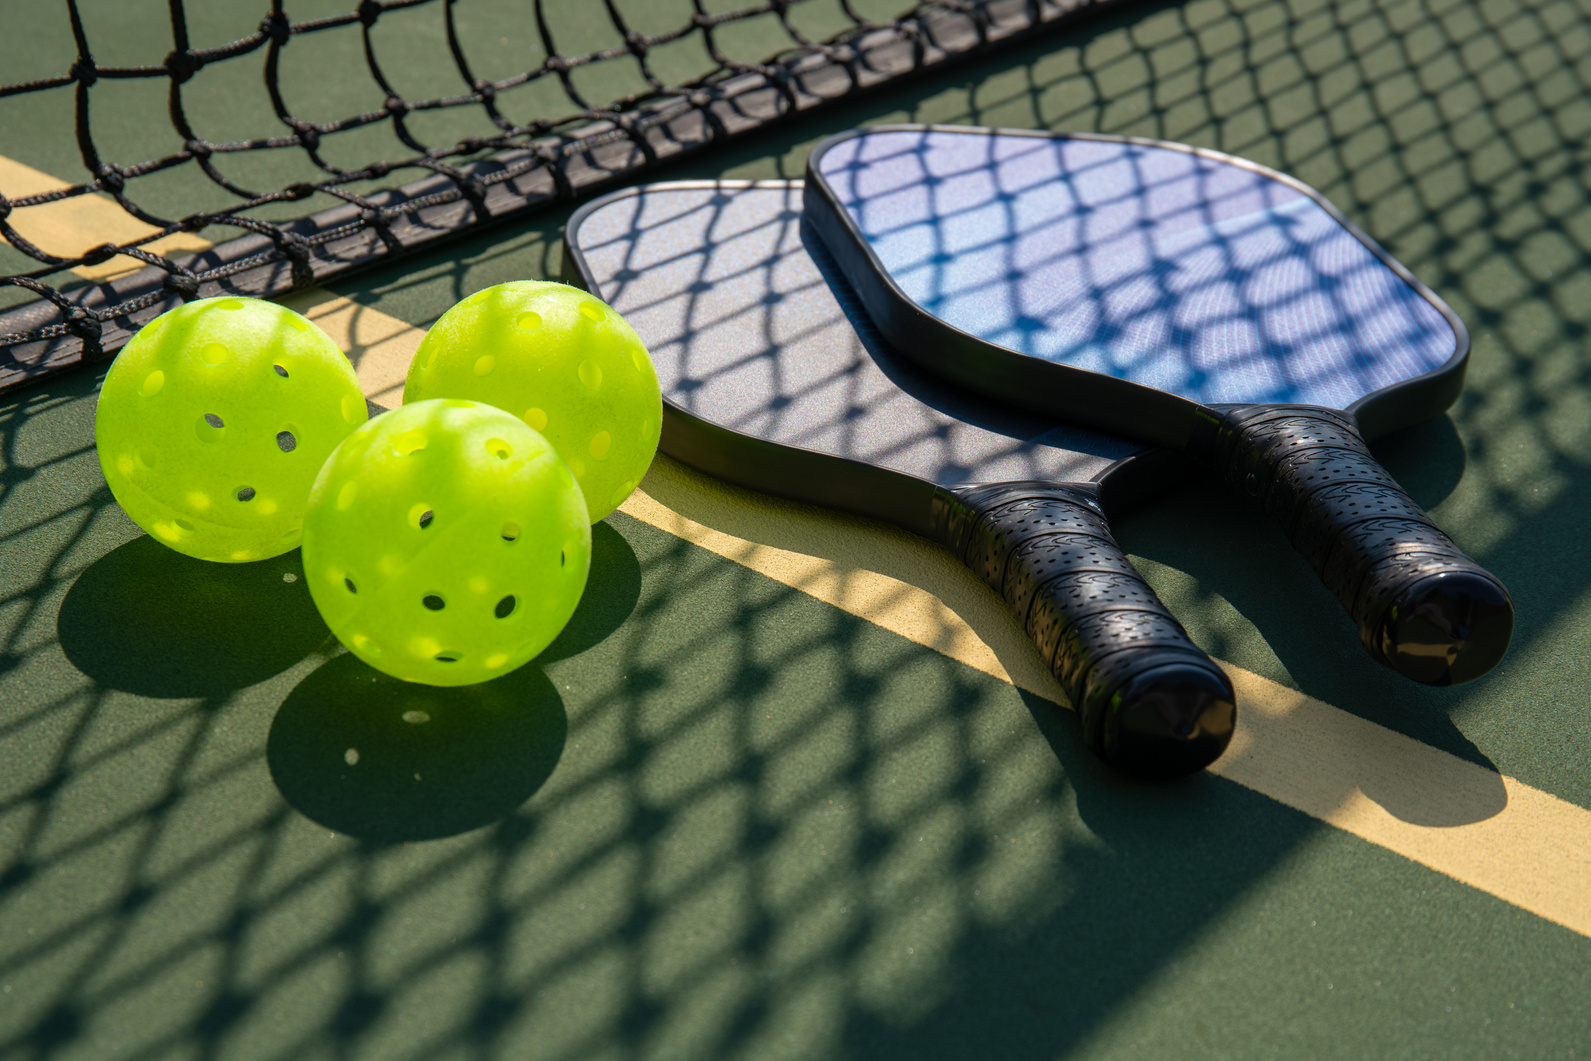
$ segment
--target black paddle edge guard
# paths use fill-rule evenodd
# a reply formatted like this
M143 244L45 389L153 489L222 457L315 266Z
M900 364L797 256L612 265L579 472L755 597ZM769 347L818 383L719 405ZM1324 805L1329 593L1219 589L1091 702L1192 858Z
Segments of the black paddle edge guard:
M258 232L173 260L137 248L181 227L118 248L96 247L81 262L92 264L128 248L156 264L110 281L58 291L35 276L0 278L33 291L39 299L0 313L0 394L74 365L111 356L149 320L189 300L228 294L269 298L348 276L470 231L586 195L708 146L822 106L895 84L906 77L975 56L990 48L1138 4L1145 0L969 0L932 5L896 24L796 50L754 72L692 86L689 94L649 103L622 124L602 121L571 135L548 137L404 186L364 195L363 204L339 207L283 225L268 225L242 217ZM199 220L226 224L232 215L224 211Z
M1499 662L1508 648L1513 628L1513 605L1503 584L1459 549L1372 457L1350 414L1313 406L1261 406L1228 412L1216 428L1215 465L1229 486L1259 502L1350 615L1372 657L1413 680L1440 686L1462 683L1485 674Z
M1088 746L1106 763L1125 772L1151 778L1174 777L1200 770L1217 759L1230 742L1235 722L1235 693L1227 676L1191 639L1116 543L1094 486L1020 482L935 492L933 509L934 537L1007 601L1077 711Z

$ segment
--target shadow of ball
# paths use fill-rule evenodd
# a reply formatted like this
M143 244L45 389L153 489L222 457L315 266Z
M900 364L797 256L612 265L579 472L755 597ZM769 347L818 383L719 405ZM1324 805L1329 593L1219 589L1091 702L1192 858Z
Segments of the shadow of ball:
M577 655L597 645L620 627L634 610L639 600L641 585L641 573L638 559L628 541L613 527L604 521L592 525L592 556L587 585L575 612L561 633L537 658L537 662L544 663Z
M273 779L286 801L307 817L337 832L372 841L402 841L441 838L488 825L510 814L534 794L552 773L564 747L569 722L553 684L533 664L485 684L460 687L436 687L407 683L376 671L349 653L318 668L292 691L273 720L267 743L267 760Z
M80 574L63 600L57 623L60 644L71 663L103 687L159 698L214 697L258 683L301 661L329 637L305 586L298 551L248 564L212 563L184 556L143 535L115 549Z

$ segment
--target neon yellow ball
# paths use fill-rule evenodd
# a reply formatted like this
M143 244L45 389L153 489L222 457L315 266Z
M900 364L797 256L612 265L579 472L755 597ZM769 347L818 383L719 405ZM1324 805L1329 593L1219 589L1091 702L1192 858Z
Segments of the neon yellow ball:
M118 355L104 379L96 412L96 448L107 483L127 516L157 540L184 554L211 561L244 562L275 556L297 547L311 484L327 456L369 414L353 369L334 342L313 323L287 308L266 301L228 297L193 301L163 314L142 328Z
M464 398L488 403L511 412L548 439L572 470L587 500L589 521L596 522L615 509L642 479L657 450L662 416L661 394L655 370L639 337L618 313L590 294L565 284L518 280L478 291L447 311L428 332L410 365L404 395L404 403L440 398Z
M375 418L349 436L325 464L313 486L304 527L302 558L311 595L328 627L356 655L382 672L409 681L441 686L474 684L507 673L540 653L568 623L584 589L590 564L591 532L582 495L568 468L544 439L511 414L481 403L449 398L410 404Z

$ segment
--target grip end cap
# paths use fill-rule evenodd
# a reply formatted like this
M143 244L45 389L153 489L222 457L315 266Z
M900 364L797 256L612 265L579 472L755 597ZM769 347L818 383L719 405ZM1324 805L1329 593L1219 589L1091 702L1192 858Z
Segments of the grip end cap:
M1514 619L1512 603L1503 585L1481 572L1462 571L1437 573L1417 581L1404 590L1383 617L1374 645L1391 668L1416 681L1433 686L1457 685L1483 676L1502 659L1511 641Z
M1140 777L1166 779L1194 773L1218 759L1230 742L1235 724L1235 692L1225 674L1211 664L1191 661L1164 665L1136 674L1123 683L1103 706L1104 716L1099 736L1101 757L1111 765Z

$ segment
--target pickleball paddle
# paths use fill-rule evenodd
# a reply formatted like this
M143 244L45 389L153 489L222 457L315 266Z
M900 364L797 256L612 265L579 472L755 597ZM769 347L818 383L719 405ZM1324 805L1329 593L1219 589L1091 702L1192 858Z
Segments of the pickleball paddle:
M1416 681L1443 686L1479 677L1499 662L1512 636L1513 608L1503 584L1460 551L1380 466L1363 441L1439 414L1457 398L1468 354L1468 332L1450 309L1317 193L1282 173L1216 152L1135 138L924 126L890 126L845 133L822 142L810 155L803 209L888 343L937 375L995 398L1189 453L1264 506L1350 614L1370 655Z
M1104 512L1120 500L1187 476L1186 459L989 401L924 372L881 342L816 236L802 223L800 182L677 182L623 190L580 207L566 226L564 277L611 303L634 327L653 357L664 396L663 452L710 475L757 490L884 520L942 543L1003 595L1051 667L1079 715L1087 742L1107 763L1143 775L1176 775L1206 766L1228 745L1234 721L1234 694L1227 677L1192 641L1115 544Z

